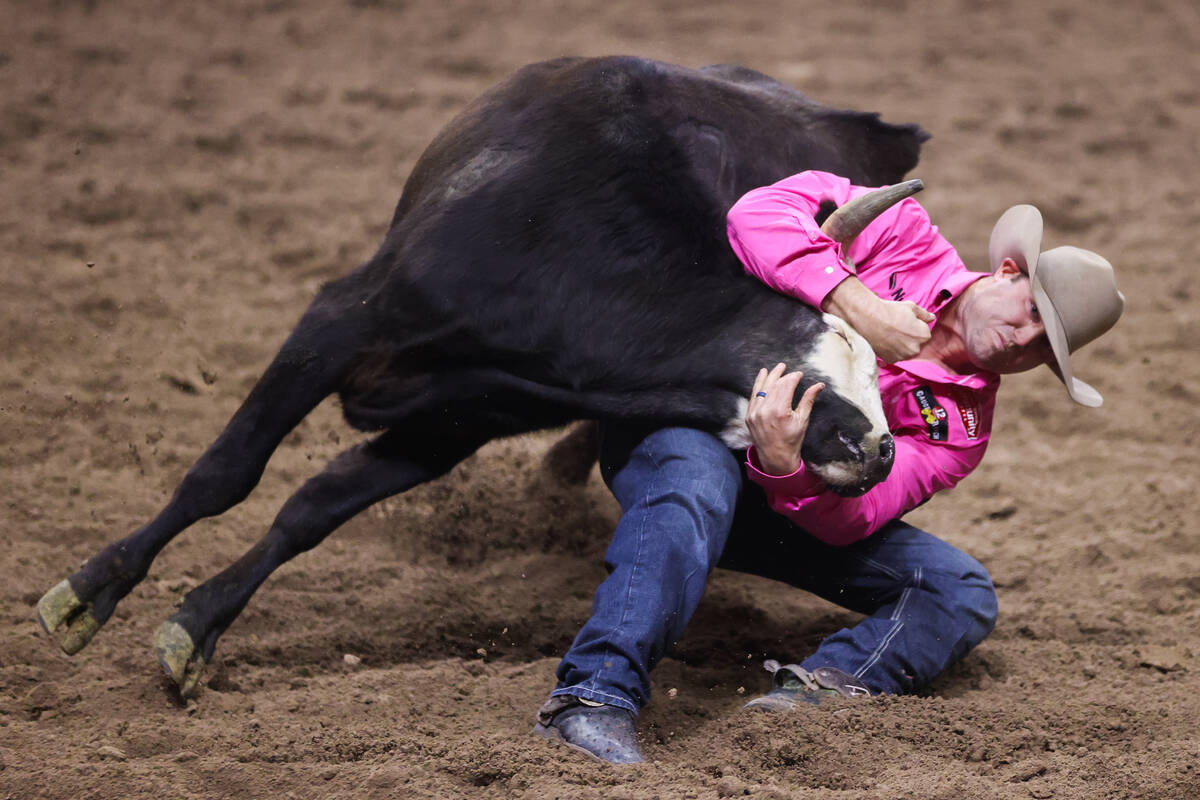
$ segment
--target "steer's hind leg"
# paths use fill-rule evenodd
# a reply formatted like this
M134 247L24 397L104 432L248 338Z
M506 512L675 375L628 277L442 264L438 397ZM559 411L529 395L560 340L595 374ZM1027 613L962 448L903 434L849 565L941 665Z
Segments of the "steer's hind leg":
M316 299L223 432L190 469L168 503L153 520L127 537L111 544L43 596L36 607L39 620L48 633L66 625L60 645L70 655L82 649L110 617L119 601L145 576L154 557L177 534L201 518L218 515L245 498L256 485L269 458L283 437L326 396L335 391L358 342L363 340L361 313L338 292L327 289Z
M221 635L239 614L259 585L282 563L320 543L334 529L371 504L443 474L489 439L489 435L467 436L455 429L452 435L412 435L411 430L402 438L395 430L340 454L322 472L305 483L284 505L266 535L241 558L224 571L187 594L179 610L160 627L154 639L158 656L166 672L178 685L183 696L191 694Z

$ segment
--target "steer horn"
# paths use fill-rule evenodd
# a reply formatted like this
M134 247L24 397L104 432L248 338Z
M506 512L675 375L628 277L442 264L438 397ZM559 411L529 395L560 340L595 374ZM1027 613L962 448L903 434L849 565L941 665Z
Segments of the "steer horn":
M915 179L874 190L850 201L835 210L821 226L821 231L835 241L841 244L845 253L854 239L864 230L866 226L885 210L901 200L914 194L925 187L920 179Z

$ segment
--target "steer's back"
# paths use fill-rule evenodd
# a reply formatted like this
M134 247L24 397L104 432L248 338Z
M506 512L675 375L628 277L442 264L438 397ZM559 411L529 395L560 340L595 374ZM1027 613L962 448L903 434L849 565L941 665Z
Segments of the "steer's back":
M741 393L747 362L768 355L772 337L797 326L796 305L745 276L725 237L724 212L745 191L806 169L824 169L866 184L896 182L914 165L925 134L917 127L882 124L876 115L827 109L768 77L736 66L691 70L637 58L561 59L526 67L472 104L437 137L416 165L404 189L383 248L374 262L388 311L449 333L437 357L496 364L537 383L585 389L598 384L612 391L693 380L697 358L709 365L708 381Z

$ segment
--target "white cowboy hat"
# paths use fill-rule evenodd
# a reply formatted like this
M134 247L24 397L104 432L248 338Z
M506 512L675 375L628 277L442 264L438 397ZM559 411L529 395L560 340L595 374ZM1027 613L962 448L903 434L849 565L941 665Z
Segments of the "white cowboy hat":
M1122 314L1125 298L1116 288L1114 272L1110 263L1095 252L1065 245L1040 253L1043 228L1042 216L1035 206L1024 204L1009 208L997 222L992 232L989 245L989 258L994 272L1005 258L1011 257L1030 279L1034 297L1054 355L1054 361L1048 364L1064 384L1070 397L1076 402L1089 407L1100 407L1103 398L1093 387L1073 376L1070 354L1110 329Z

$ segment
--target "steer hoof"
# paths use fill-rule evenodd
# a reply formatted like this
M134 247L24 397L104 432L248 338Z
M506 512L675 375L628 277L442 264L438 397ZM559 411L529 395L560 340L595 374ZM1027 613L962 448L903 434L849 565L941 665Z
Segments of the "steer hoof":
M59 643L65 653L73 655L85 647L100 629L102 625L93 615L90 610L78 597L68 580L64 579L44 595L37 604L37 614L39 622L46 631L52 635L62 624L67 624L67 629Z
M181 697L188 698L195 694L201 676L207 664L196 648L192 638L183 627L176 622L168 620L159 627L156 633L154 642L158 660L171 680L178 686Z

